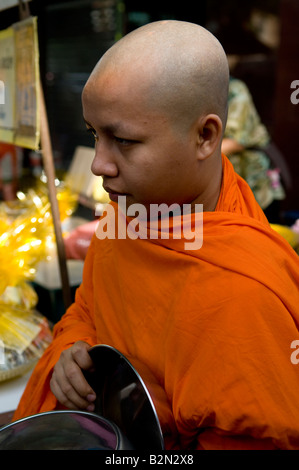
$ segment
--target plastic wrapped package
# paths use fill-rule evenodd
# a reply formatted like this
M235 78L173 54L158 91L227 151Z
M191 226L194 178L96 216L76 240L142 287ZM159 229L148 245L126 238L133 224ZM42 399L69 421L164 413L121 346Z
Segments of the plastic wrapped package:
M1 202L0 207L0 382L24 374L34 366L52 340L51 328L47 318L35 310L38 300L37 295L29 282L34 280L38 264L46 258L48 253L48 245L55 243L55 237L49 201L45 185L41 185L35 190L31 189L25 194L20 192L18 200L10 202ZM61 221L71 215L76 205L76 199L66 187L61 186L57 192Z
M36 305L38 301L38 297L36 292L32 286L28 283L24 282L20 282L17 286L7 286L6 288L0 297L0 303L7 305L11 305L29 310L29 309L33 309Z
M28 310L0 304L0 334L1 342L0 346L2 350L0 352L0 382L4 381L25 373L35 366L36 363L52 340L52 333L48 322L45 317L33 310Z

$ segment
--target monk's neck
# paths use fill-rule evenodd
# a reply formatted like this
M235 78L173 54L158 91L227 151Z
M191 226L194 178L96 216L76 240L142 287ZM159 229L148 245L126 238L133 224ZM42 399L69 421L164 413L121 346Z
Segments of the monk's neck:
M203 192L191 203L193 210L194 210L196 204L203 204L203 212L209 212L214 211L217 205L221 190L222 184L222 166L219 166L213 177L208 184Z

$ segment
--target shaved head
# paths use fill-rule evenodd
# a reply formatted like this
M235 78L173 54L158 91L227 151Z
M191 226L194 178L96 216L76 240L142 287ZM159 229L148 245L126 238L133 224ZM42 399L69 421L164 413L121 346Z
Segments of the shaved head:
M219 41L209 32L201 26L192 23L170 20L151 23L137 29L125 36L107 51L94 69L90 79L96 78L98 73L107 70L127 82L128 90L132 91L132 87L136 87L136 80L144 98L151 107L155 107L168 114L174 123L190 125L199 115L213 113L220 117L224 129L226 123L229 71L225 53Z
M186 22L169 20L150 23L131 32L116 43L107 51L96 65L85 86L82 95L83 113L87 128L91 130L96 140L96 152L92 167L92 173L103 176L105 185L113 192L126 194L128 203L138 202L148 206L152 203L192 203L194 208L197 201L205 205L205 210L214 210L219 196L222 176L221 142L226 122L229 74L228 64L224 50L216 38L201 26Z

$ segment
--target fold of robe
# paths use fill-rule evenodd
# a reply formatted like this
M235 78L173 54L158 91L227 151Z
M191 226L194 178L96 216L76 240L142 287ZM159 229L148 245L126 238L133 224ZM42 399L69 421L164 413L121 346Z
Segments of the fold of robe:
M201 249L185 251L183 239L100 239L94 235L85 262L82 285L77 289L75 302L55 326L53 341L33 372L14 417L16 419L57 407L57 402L49 388L51 373L61 351L81 338L92 345L99 343L112 345L126 356L135 357L150 370L166 393L169 407L156 405L167 448L228 449L299 449L299 365L291 361L292 342L299 339L299 257L283 238L271 229L246 182L239 177L226 157L222 156L223 176L220 196L215 212L203 212L203 243ZM117 225L117 204L111 204L116 213L115 220Z

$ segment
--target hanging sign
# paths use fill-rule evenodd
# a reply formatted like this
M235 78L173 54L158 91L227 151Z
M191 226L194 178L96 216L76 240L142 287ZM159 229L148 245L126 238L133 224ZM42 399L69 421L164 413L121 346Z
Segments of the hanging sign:
M3 31L0 31L0 70L1 90L0 113L0 141L8 142L12 143L14 138L14 127L15 97L15 69L14 65L15 61L14 32L12 28L9 28Z
M0 11L8 9L12 7L18 6L19 4L19 0L1 0L0 7ZM32 0L30 0L23 0L23 2L29 3L27 2Z
M23 21L16 23L11 27L5 30L0 32L0 81L3 91L3 102L0 101L0 141L12 143L18 146L33 149L38 149L40 140L39 97L39 59L37 33L37 20L34 16Z

